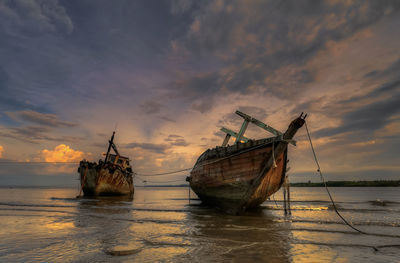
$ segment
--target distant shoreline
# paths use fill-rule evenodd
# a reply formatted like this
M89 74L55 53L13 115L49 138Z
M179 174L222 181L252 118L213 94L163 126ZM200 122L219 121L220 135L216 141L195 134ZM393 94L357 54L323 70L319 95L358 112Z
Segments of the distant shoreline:
M332 187L399 187L400 185L400 180L377 180L373 181L328 181L326 182L327 186ZM302 183L290 183L290 186L297 187L322 187L325 185L321 182L317 183L309 182L304 182Z
M400 180L376 180L372 181L326 181L327 186L332 187L400 187ZM26 188L49 189L61 188L65 189L70 188L79 190L79 187L66 185L67 186L54 185L56 186L45 186L13 185L0 185L0 189L9 188ZM301 182L299 183L290 183L290 186L295 187L324 187L324 184L321 182L315 183L317 182ZM156 188L161 187L159 188L166 187L189 187L189 184L181 184L177 185L135 185L135 187L140 188L152 188L152 187Z

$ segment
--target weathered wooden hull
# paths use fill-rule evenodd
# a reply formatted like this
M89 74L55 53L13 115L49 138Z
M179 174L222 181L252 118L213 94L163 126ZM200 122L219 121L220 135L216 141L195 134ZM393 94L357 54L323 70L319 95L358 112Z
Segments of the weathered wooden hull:
M132 175L128 175L119 169L114 166L109 164L100 166L93 163L85 162L81 162L79 170L80 172L80 180L82 189L85 196L117 195L133 195L134 189Z
M243 143L239 142L231 146L219 147L205 151L199 158L187 179L190 183L190 186L203 202L219 208L229 213L237 214L241 213L250 208L257 206L266 200L267 198L280 189L284 181L286 171L287 155L287 147L289 142L292 143L292 139L299 128L303 126L305 117L301 116L292 121L285 133L271 138L257 140L253 140ZM242 113L247 118L246 121L260 122Z
M258 140L227 147L220 147L207 151L201 156L191 172L190 181L190 186L203 202L221 209L229 213L238 213L244 208L246 209L257 206L266 200L269 196L278 191L282 184L285 176L286 168L287 152L286 150L275 156L276 167L273 167L261 174L266 161L272 156L272 142L269 143L264 140ZM252 183L259 175L264 178L247 200L243 199Z

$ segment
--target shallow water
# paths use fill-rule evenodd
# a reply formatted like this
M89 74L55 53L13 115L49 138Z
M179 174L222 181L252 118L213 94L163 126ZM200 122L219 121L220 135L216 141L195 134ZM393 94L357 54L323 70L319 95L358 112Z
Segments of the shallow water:
M281 205L282 193L278 192L270 201L266 201L259 209L240 216L231 216L201 205L199 200L188 200L188 188L137 188L132 201L125 198L104 198L98 199L74 198L79 193L77 189L0 188L0 262L204 262L400 262L400 199L399 188L392 187L360 188L330 188L339 209L343 215L358 228L372 234L364 235L357 233L345 225L334 212L324 188L299 188L291 187L292 216L285 216ZM373 250L374 245L379 251Z

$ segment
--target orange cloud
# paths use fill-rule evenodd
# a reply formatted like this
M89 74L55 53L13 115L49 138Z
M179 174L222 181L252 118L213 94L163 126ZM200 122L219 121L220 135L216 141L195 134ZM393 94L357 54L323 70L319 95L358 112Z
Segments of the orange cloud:
M55 150L49 150L45 149L40 152L41 158L45 160L47 162L77 162L83 159L84 155L85 155L83 151L74 150L67 145L63 144L60 144L53 149Z
M0 158L2 158L4 150L4 147L0 145Z

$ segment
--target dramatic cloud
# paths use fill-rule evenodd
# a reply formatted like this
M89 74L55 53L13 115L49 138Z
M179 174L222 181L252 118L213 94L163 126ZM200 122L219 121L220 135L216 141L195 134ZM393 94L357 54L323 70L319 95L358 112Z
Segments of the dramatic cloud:
M185 141L185 140L182 136L178 135L174 135L170 134L166 139L163 140L165 141L169 143L170 143L171 146L188 146L189 144L189 143Z
M31 143L38 143L44 141L60 141L75 142L81 140L82 138L78 136L56 136L49 133L53 130L45 126L36 126L14 127L6 128L0 126L0 137L10 138L21 141Z
M57 116L54 114L45 114L29 110L28 110L23 111L11 112L6 112L7 115L15 120L20 121L25 121L32 122L36 124L53 127L73 127L77 125L76 123L75 123L64 121L59 120Z
M0 145L0 158L4 157L3 156L4 151L4 147Z
M155 101L147 101L142 104L141 105L142 110L147 114L152 114L159 113L163 107L163 105Z
M40 152L40 158L47 162L78 162L82 160L85 155L89 155L81 151L71 149L68 145L62 144L56 146L53 150L49 150L45 149Z
M372 171L380 171L391 179L398 169L400 117L399 106L400 35L394 33L400 28L400 2L396 0L314 1L227 0L203 1L181 0L141 1L82 0L78 1L56 0L0 0L0 145L7 149L6 157L15 160L30 160L43 150L62 144L84 152L100 153L105 150L108 138L116 126L118 135L115 139L123 154L134 160L134 170L149 173L191 167L203 150L221 144L224 136L219 130L222 126L238 131L244 120L233 112L238 109L282 131L286 129L289 122L303 111L309 113L307 120L325 170L335 174L372 175ZM290 151L292 174L307 174L314 168L303 128L296 136L299 146ZM255 125L249 125L245 137L259 138L271 135ZM171 181L185 176L171 175ZM354 167L368 167L361 171Z
M130 143L123 146L127 148L133 148L131 149L137 148L141 148L141 149L156 153L163 154L165 154L166 150L167 150L171 147L168 145L164 144L146 143Z
M316 68L312 72L306 68L306 64L320 52L334 43L347 38L375 23L386 16L398 12L400 5L398 1L325 1L321 2L309 1L287 1L283 2L263 1L211 1L193 13L193 21L186 35L172 44L177 53L188 54L186 59L193 63L207 59L214 62L217 67L202 73L186 74L184 79L177 79L172 86L182 91L185 86L185 92L178 92L182 96L187 96L192 92L194 98L201 101L193 103L193 109L203 112L210 110L213 105L205 103L214 95L225 91L238 92L246 94L260 89L282 99L291 99L313 82ZM183 12L191 9L175 7L174 11L179 10ZM200 99L204 97L209 99Z
M16 32L35 35L40 34L59 31L69 33L73 30L73 25L71 20L67 14L65 8L59 5L58 0L18 0L14 1L0 1L0 21L2 25L2 31L14 37Z
M371 104L367 105L356 110L350 112L344 115L340 126L336 128L319 130L316 134L318 136L329 136L347 132L355 132L353 131L371 133L382 128L389 123L391 118L400 112L400 93L389 99Z

